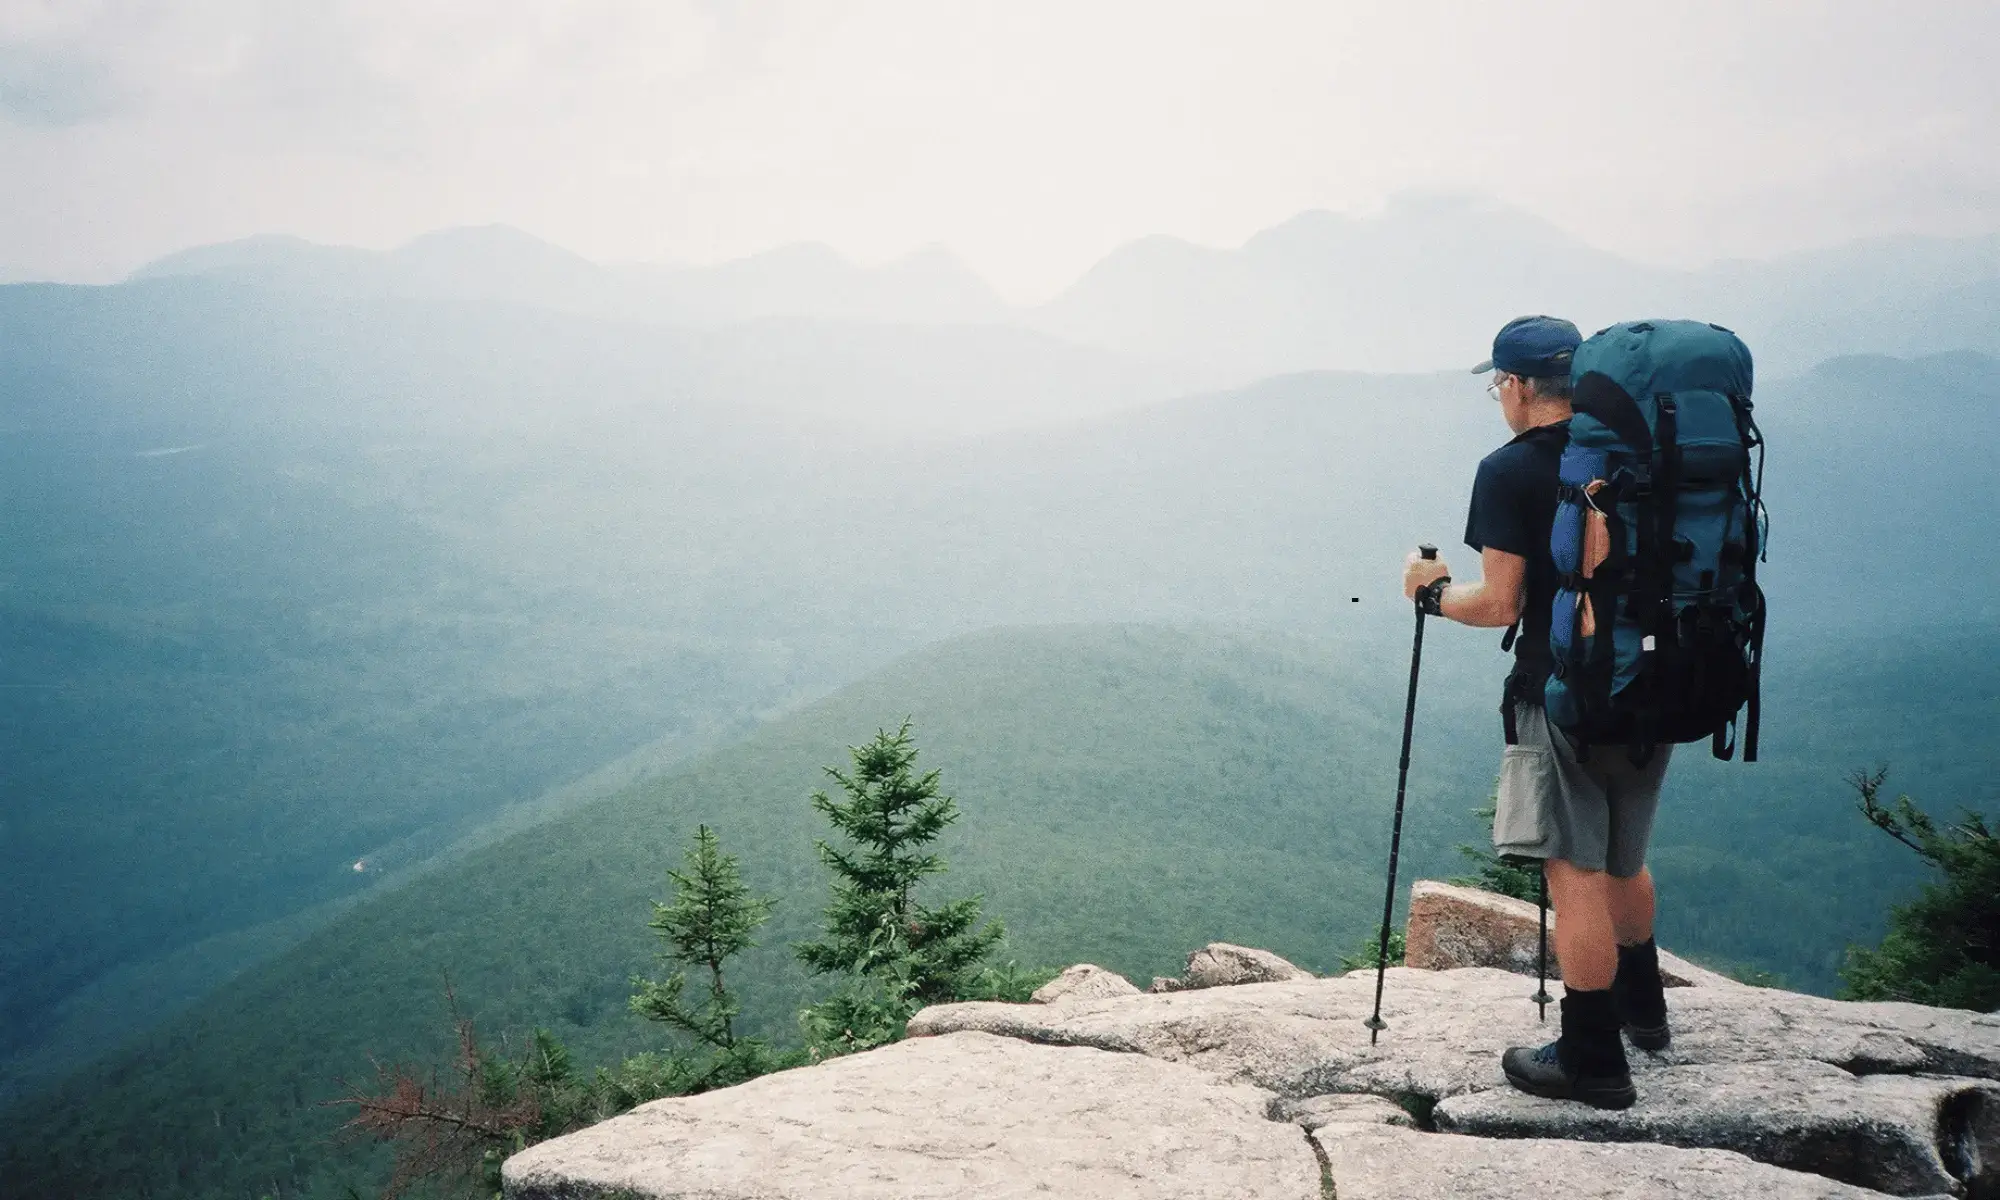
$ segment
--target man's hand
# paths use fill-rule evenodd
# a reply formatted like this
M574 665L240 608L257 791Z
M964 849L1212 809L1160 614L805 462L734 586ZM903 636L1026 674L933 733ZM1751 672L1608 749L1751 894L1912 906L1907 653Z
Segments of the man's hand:
M1420 553L1412 552L1406 561L1404 588L1406 599L1414 600L1419 589L1451 573L1443 558L1423 559Z

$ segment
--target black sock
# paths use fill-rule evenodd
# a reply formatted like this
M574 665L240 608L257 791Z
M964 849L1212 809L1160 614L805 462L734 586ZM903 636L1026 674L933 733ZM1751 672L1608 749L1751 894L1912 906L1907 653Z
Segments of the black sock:
M1567 987L1561 1001L1561 1034L1558 1044L1558 1057L1566 1069L1576 1074L1598 1076L1623 1074L1627 1070L1617 1006L1610 989L1586 991Z
M1612 988L1624 1018L1648 1025L1656 1024L1665 1019L1663 983L1659 972L1656 941L1650 938L1643 943L1633 946L1618 946L1618 969Z

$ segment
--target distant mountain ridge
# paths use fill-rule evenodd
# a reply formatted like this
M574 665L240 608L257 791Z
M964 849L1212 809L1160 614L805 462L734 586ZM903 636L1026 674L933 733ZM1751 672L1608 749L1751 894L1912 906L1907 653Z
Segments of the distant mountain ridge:
M1623 293L1643 293L1665 274L1592 248L1528 213L1484 201L1410 200L1368 220L1310 211L1250 238L1239 250L1212 250L1165 238L1146 239L1113 253L1031 317L1035 326L1088 342L1253 375L1319 368L1383 371L1434 370L1472 361L1500 323L1519 312L1575 312L1581 324L1590 312L1619 312Z
M229 277L267 284L413 296L510 301L587 315L699 325L780 317L801 317L917 325L993 323L1005 318L1006 308L987 284L946 249L933 245L873 269L856 265L823 244L800 243L712 266L601 265L507 225L435 230L387 252L323 245L288 236L261 236L181 251L147 264L130 275L132 281L193 275Z
M783 317L916 325L1015 324L1067 341L1173 367L1191 387L1220 386L1300 370L1428 371L1470 362L1504 320L1527 311L1567 314L1587 330L1641 316L1691 315L1717 321L1745 334L1764 372L1792 373L1844 353L1924 354L1962 349L2000 352L2000 233L1964 238L1884 237L1759 260L1727 260L1693 271L1649 266L1594 247L1527 212L1472 195L1411 195L1366 219L1308 210L1227 250L1156 235L1117 248L1044 305L1011 308L951 252L935 245L880 267L858 267L824 245L797 244L709 267L599 266L519 231L499 226L438 231L382 254L265 236L179 252L140 269L133 278L210 273L284 284L507 300L592 315L698 325Z
M1966 238L1883 238L1756 261L1734 260L1691 271L1643 265L1593 247L1528 213L1474 197L1409 197L1367 220L1308 212L1255 236L1237 250L1212 250L1165 238L1146 239L1115 252L1029 319L1039 328L1090 343L1251 376L1324 367L1374 371L1430 370L1471 363L1505 319L1531 311L1566 315L1588 332L1616 321L1652 316L1697 316L1730 326L1746 336L1763 373L1791 374L1838 354L1874 352L1909 356L1959 349L2000 351L2000 234Z

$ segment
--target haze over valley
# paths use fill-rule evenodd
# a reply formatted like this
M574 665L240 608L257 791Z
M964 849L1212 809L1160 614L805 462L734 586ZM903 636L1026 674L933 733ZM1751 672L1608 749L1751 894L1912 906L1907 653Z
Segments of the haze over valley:
M0 1106L0 1190L35 1196L349 1196L383 1187L384 1153L333 1139L340 1080L452 1053L442 983L498 1039L549 1028L586 1064L658 1048L626 1001L656 949L646 922L696 824L712 826L777 913L742 967L744 1029L783 1040L813 988L788 946L813 934L826 891L810 794L855 745L906 720L963 813L941 844L953 894L981 892L1023 967L1092 961L1143 980L1213 939L1264 947L1333 972L1378 920L1413 620L1399 572L1420 540L1475 576L1462 531L1476 463L1509 436L1472 365L1516 314L1559 313L1590 331L1636 317L1697 317L1737 330L1754 352L1771 525L1762 763L1677 754L1653 847L1663 946L1738 976L1831 995L1843 964L1930 875L1856 811L1849 773L1878 766L1935 814L2000 813L2000 501L2000 194L1986 152L2000 107L1987 64L1962 62L1992 18L1956 8L1920 29L1837 3L1806 39L1778 6L1693 6L1640 27L1537 0L1538 21L1456 6L1214 14L1026 6L990 21L887 0L846 11L604 3L480 14L347 0L321 14L43 7L0 16L0 173L31 184L1 196L0 439ZM1500 635L1432 622L1425 644L1402 877L1462 874L1499 766ZM1560 115L1491 66L1556 60L1597 100ZM1646 61L1608 66L1605 37Z
M10 531L6 588L12 788L32 799L10 823L11 899L9 1047L31 1055L70 1002L116 971L237 938L205 978L285 943L284 922L424 860L509 808L665 736L684 748L711 743L936 639L996 626L1070 622L1197 622L1330 638L1388 653L1372 686L1386 704L1404 616L1388 584L1412 536L1453 544L1471 466L1496 439L1491 408L1462 370L1397 376L1315 371L1177 396L1161 361L1005 324L884 324L773 281L770 306L747 316L722 300L704 324L674 325L591 289L617 276L500 230L429 238L459 248L457 273L422 255L344 256L367 269L330 277L292 243L263 255L194 251L113 288L18 285L2 291ZM1758 408L1771 439L1776 660L1847 657L1924 628L1990 629L1990 559L1969 561L1968 612L1927 604L1930 544L1979 544L1993 515L1982 502L1940 507L1901 483L1911 462L1948 479L1992 474L1993 361L1971 352L1898 359L1858 352L1761 386ZM1438 669L1462 668L1477 703L1451 737L1479 738L1492 656L1462 636ZM1859 319L1840 310L1934 266L1878 267L1876 286L1828 294L1819 328ZM1361 294L1380 294L1407 265L1342 267ZM133 1027L199 992L199 978L123 1014ZM530 303L553 260L575 285L545 308ZM1825 957L1860 930L1828 928L1812 978L1827 980ZM868 301L920 311L925 286ZM1492 252L1532 260L1537 242ZM1478 777L1452 781L1470 804Z

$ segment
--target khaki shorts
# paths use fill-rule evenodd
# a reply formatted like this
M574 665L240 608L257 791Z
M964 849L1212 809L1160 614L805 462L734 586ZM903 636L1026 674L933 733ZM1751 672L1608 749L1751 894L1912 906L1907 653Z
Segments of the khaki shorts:
M1517 744L1507 747L1503 755L1494 826L1496 854L1559 860L1624 878L1636 876L1645 865L1645 855L1672 746L1659 745L1643 766L1635 766L1625 746L1592 746L1582 761L1565 734L1553 728L1540 706L1516 703Z

